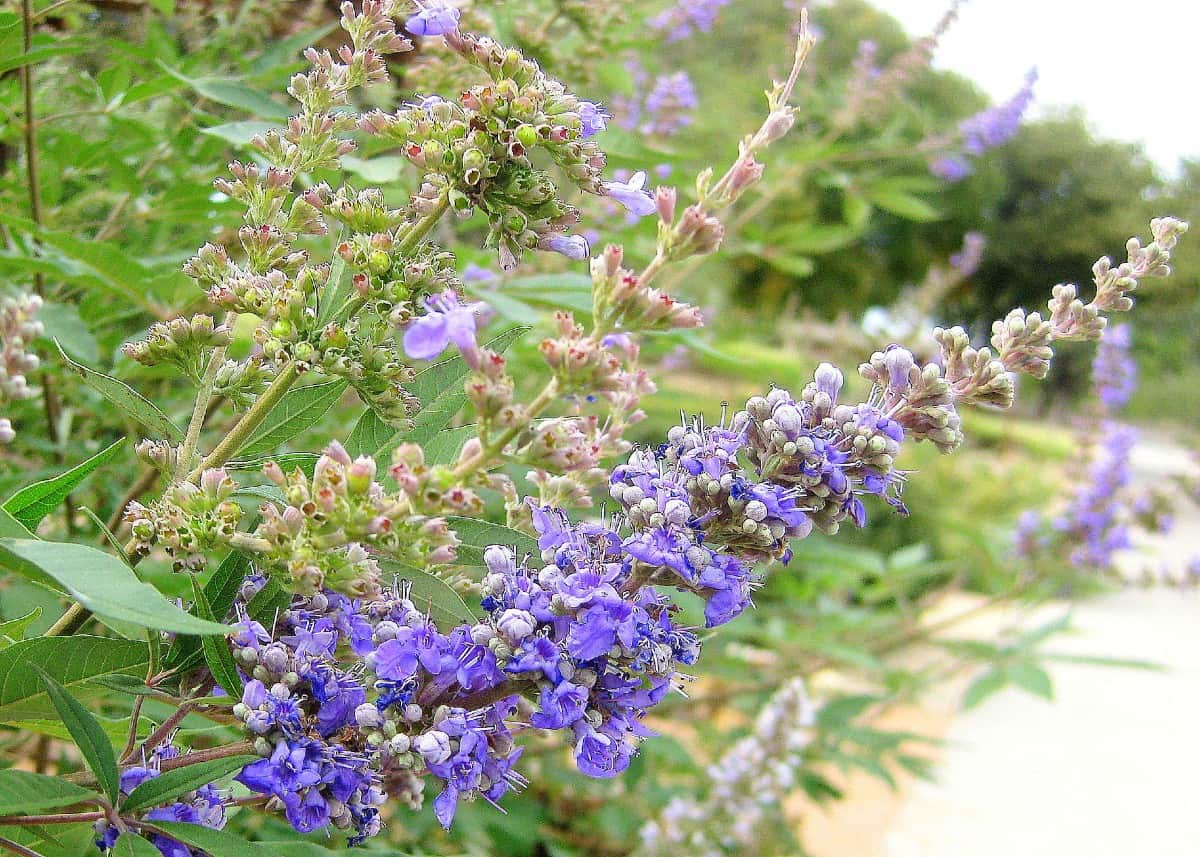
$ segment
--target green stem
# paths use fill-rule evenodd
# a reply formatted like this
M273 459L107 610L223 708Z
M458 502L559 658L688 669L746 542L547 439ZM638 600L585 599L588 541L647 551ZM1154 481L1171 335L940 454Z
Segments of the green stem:
M93 811L95 812L20 816L0 816L0 826L19 825L40 825L67 824L94 821L105 817L106 813L102 811Z
M0 848L25 857L43 857L39 853L6 838L0 837Z
M46 631L45 636L66 636L75 633L93 614L77 603L73 603L63 615Z
M213 350L198 391L184 441L180 449L175 475L175 482L181 481L192 465L192 460L196 454L201 430L204 424L215 386L215 377L225 358L226 348L222 346ZM226 319L226 324L230 323L233 314L229 313Z
M294 363L289 363L282 370L211 453L187 475L190 482L196 480L203 470L221 466L232 458L253 432L261 424L299 377L299 371Z

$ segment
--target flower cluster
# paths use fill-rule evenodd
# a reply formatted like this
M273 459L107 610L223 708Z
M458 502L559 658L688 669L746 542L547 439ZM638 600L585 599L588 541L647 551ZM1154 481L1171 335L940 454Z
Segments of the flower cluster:
M561 83L543 72L536 63L488 38L448 30L445 43L461 57L484 72L491 82L466 89L454 102L432 95L390 114L375 110L360 119L360 129L400 145L405 156L424 172L426 182L445 198L453 211L466 218L479 209L489 220L488 246L496 247L502 269L513 270L524 252L541 247L561 249L552 241L580 219L576 208L562 200L552 175L534 166L534 152L543 151L567 179L582 191L600 195L607 191L600 174L605 162L604 154L590 137L604 128L604 113L598 106L574 95Z
M236 532L244 511L232 498L238 486L223 468L204 470L197 485L186 481L176 484L151 507L131 502L124 516L131 526L135 555L144 555L156 543L166 548L180 569L202 568L205 551L227 544L252 553L289 591L311 593L327 587L357 596L378 594L380 571L375 554L416 567L443 565L455 559L456 538L440 515L447 512L477 514L482 504L473 491L457 487L441 491L434 483L436 474L426 467L421 449L407 443L395 449L389 472L398 489L389 492L375 480L377 461L366 456L353 459L334 441L317 460L310 479L299 466L287 474L272 460L262 470L277 489L278 502L267 502L260 507L261 522L252 533Z
M1068 546L1068 558L1073 566L1105 571L1113 569L1113 553L1130 546L1129 532L1122 495L1127 491L1131 477L1129 463L1131 451L1137 440L1137 430L1117 422L1105 421L1098 426L1099 442L1092 454L1085 471L1079 479L1067 509L1052 521L1052 526Z
M142 820L151 823L158 821L194 824L218 830L223 829L226 822L226 801L213 783L200 786L169 803L140 814ZM143 783L161 776L160 766L163 761L178 758L184 754L168 740L156 747L141 762L122 769L119 780L120 795L126 797ZM160 833L151 832L143 835L166 857L202 857L201 852ZM110 852L120 836L135 836L130 832L122 832L105 818L95 822L96 845L101 851Z
M1113 327L1099 342L1092 369L1092 380L1093 394L1105 412L1111 414L1120 410L1126 405L1136 389L1137 368L1129 352L1132 341L1131 328L1124 324Z
M693 123L693 111L700 105L690 76L683 70L650 78L649 74L639 62L633 60L626 64L633 81L634 95L614 102L617 113L617 124L624 129L650 135L664 137L675 136Z
M387 796L419 807L426 775L442 781L434 806L438 819L448 827L459 800L479 797L494 802L522 779L512 769L519 756L506 723L521 706L533 728L570 731L577 765L586 774L608 778L626 768L644 734L641 718L669 689L677 664L694 664L699 647L694 635L672 624L672 605L652 589L633 586L636 560L623 551L616 533L594 525L569 525L560 511L536 507L544 565L535 565L496 545L485 551L484 619L442 632L402 582L372 598L356 600L328 590L295 599L270 630L244 614L264 580L252 576L241 588L234 659L250 679L233 714L243 721L263 759L246 767L236 778L252 790L277 798L292 825L305 832L330 825L351 829L356 840L378 831L377 810Z
M930 169L933 174L947 181L956 182L964 179L973 172L969 159L974 158L1009 141L1017 133L1021 121L1033 99L1033 88L1037 80L1037 70L1032 70L1027 74L1022 88L1006 102L984 110L963 120L959 123L960 151L940 155L931 162Z
M649 20L651 28L664 34L669 43L687 39L699 32L709 32L715 24L721 9L728 4L731 0L678 0Z
M29 398L36 392L28 386L26 375L38 368L39 362L31 347L32 341L43 333L43 326L35 317L42 304L41 298L33 293L0 298L0 406L7 401ZM8 417L0 417L0 444L9 443L15 438L15 432Z
M709 790L702 800L689 796L675 796L654 820L643 826L638 857L672 857L681 853L703 857L715 857L754 850L760 843L762 826L769 821L769 811L784 800L796 783L796 773L808 742L807 731L815 721L815 708L808 699L802 679L793 679L778 690L766 703L755 720L753 732L738 741L707 770Z

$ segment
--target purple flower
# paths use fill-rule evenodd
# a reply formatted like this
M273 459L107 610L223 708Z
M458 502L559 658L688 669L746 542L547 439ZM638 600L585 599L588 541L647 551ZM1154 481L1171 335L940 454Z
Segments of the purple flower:
M475 340L477 321L477 316L484 307L482 303L461 303L457 294L451 288L439 294L429 296L425 301L428 313L414 321L405 332L403 342L405 350L410 358L428 360L438 356L452 341L465 356L479 350Z
M931 172L935 176L949 182L960 182L972 174L973 169L968 161L963 157L956 155L947 155L938 158L931 162L929 166Z
M537 728L550 729L557 729L566 727L583 717L589 693L587 689L563 680L555 687L544 687L539 697L540 711L531 716L530 723Z
M1038 76L1035 68L1027 74L1023 87L1008 101L980 112L962 121L959 126L965 152L970 155L977 156L990 149L1004 144L1016 134L1023 116L1033 99L1033 88Z
M544 237L539 242L539 248L556 252L574 261L581 261L588 257L590 250L587 239L580 235L566 235L554 233Z
M479 283L492 282L498 279L499 275L487 268L481 266L473 262L466 264L462 272L461 277L464 282L477 282Z
M606 129L606 121L610 116L601 105L588 101L580 101L578 111L581 122L581 133L584 138L588 138Z
M603 183L604 192L624 207L629 213L638 217L646 216L655 212L656 208L653 197L645 188L647 177L645 171L638 171L626 182L613 180Z
M459 10L448 6L441 0L418 0L419 11L407 19L404 26L408 31L414 35L423 37L441 35L454 31L457 27L460 16Z

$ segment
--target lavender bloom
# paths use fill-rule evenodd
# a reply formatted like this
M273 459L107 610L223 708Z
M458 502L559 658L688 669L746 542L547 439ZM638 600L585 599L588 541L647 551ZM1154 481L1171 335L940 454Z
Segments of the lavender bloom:
M174 821L199 825L219 830L224 828L226 821L226 806L223 798L214 784L210 783L196 788L184 799L147 810L142 817L150 821ZM120 792L127 796L138 786L160 775L159 765L163 760L180 756L180 751L168 741L154 749L142 765L133 765L120 773ZM164 857L201 857L201 853L169 837L154 833L146 836ZM94 825L96 847L107 853L114 847L120 835L135 836L133 832L121 833L106 820L99 820Z
M1124 508L1119 496L1130 482L1129 457L1138 435L1133 428L1112 422L1104 422L1098 428L1101 444L1078 486L1066 511L1053 521L1053 525L1071 547L1070 558L1072 565L1100 570L1111 570L1114 552L1129 547L1129 533L1123 518Z
M936 158L929 165L931 173L937 177L952 183L962 181L972 174L973 170L968 160L963 157L951 154Z
M972 231L964 234L962 249L949 257L949 262L959 275L965 278L972 276L978 269L987 245L987 238L981 233Z
M958 128L962 143L962 153L946 153L930 162L930 170L936 176L950 182L961 181L972 173L969 158L976 157L1009 141L1016 133L1023 117L1033 99L1033 87L1037 79L1037 70L1032 70L1027 74L1023 87L1008 101L982 111L961 121Z
M980 112L962 121L958 127L963 138L964 151L969 155L978 156L1009 141L1017 132L1021 120L1033 99L1033 88L1037 80L1037 70L1032 68L1027 74L1023 87L1008 101Z
M650 20L651 28L665 34L667 41L672 42L686 39L698 32L710 32L720 11L731 0L678 0L674 4Z
M587 239L581 235L565 235L554 233L543 238L539 243L539 248L559 253L574 261L580 261L588 258L590 248Z
M425 302L429 312L413 322L405 332L403 342L405 350L410 358L428 360L434 358L453 342L464 355L473 354L478 348L475 337L477 324L477 317L485 305L477 302L463 304L453 290L448 289L442 293L428 297Z
M614 180L605 182L603 186L604 193L619 203L632 215L640 218L654 213L656 209L654 199L645 188L647 177L645 171L638 171L626 182Z
M796 773L809 740L807 730L814 724L815 710L800 679L792 679L768 701L756 719L753 733L735 743L708 771L708 793L702 798L674 797L660 815L642 828L638 857L674 857L680 853L699 854L752 853L760 843L761 826L772 821L768 813L784 799L796 783Z
M1110 328L1099 342L1093 364L1092 384L1094 393L1106 414L1116 413L1127 404L1136 388L1137 367L1130 354L1133 332L1127 323Z
M646 96L644 107L646 119L642 126L643 132L662 136L672 136L693 123L693 119L689 112L696 109L699 103L694 86L688 74L682 70L671 74L657 77L652 88Z
M439 0L415 0L419 10L405 21L405 29L414 35L422 37L444 35L457 29L460 13L458 9L454 8Z
M581 132L584 138L589 138L606 129L609 115L602 105L588 101L581 101L578 108L578 112L581 123Z
M461 278L464 282L472 283L485 283L492 282L499 279L499 275L489 269L472 262L467 264L462 271Z

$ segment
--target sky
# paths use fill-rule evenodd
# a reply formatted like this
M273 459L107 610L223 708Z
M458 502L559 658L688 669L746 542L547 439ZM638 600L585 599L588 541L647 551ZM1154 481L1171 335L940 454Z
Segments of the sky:
M1083 106L1094 130L1103 137L1144 143L1149 156L1167 175L1175 172L1180 156L1200 156L1200 97L1194 88L1200 80L1200 0L968 0L935 57L934 66L955 71L977 82L994 100L1004 100L1020 88L1026 71L1035 65L1039 71L1034 116L1072 103ZM914 36L930 31L948 4L948 0L876 0L876 5L894 15Z

